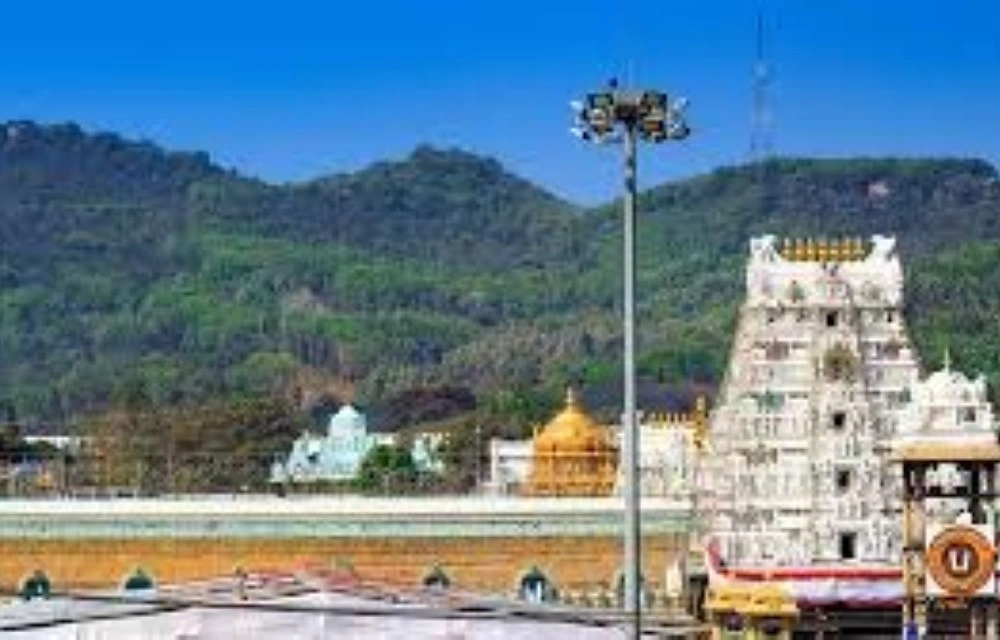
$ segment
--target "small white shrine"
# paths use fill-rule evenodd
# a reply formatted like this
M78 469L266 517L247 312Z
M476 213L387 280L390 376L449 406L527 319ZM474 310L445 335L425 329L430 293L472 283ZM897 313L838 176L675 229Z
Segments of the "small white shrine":
M369 433L366 417L351 404L345 404L329 420L326 432L321 435L306 432L294 441L292 448L286 459L277 461L272 465L271 482L276 483L287 482L300 483L349 480L355 477L362 461L371 449L379 445L393 446L397 439L394 434ZM413 440L411 454L417 469L436 472L443 470L443 462L437 457L437 450L441 442L440 434L418 434Z

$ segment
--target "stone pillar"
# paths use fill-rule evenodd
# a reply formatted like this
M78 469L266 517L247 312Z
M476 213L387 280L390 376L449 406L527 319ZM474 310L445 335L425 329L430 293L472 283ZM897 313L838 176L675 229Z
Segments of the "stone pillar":
M984 603L973 600L969 604L969 609L970 617L969 638L985 638L986 619L984 607Z
M915 629L918 637L925 637L927 626L927 613L923 553L924 555L925 520L922 506L926 472L925 464L903 463L903 519L903 547L902 558L904 597L902 617L904 637L913 637L911 629Z
M1000 616L996 603L989 603L985 608L985 625L986 623L985 636L986 640L996 640L1000 637L1000 633L998 633L998 624L1000 624Z

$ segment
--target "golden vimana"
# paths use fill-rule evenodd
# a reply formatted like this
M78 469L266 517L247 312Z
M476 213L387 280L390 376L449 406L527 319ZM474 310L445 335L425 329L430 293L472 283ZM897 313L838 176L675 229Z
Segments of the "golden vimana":
M531 464L525 495L591 497L612 495L618 471L619 456L613 432L608 426L599 424L587 411L581 402L575 389L571 386L567 391L565 408L542 428L536 427L533 439ZM707 399L699 395L693 412L653 413L646 417L646 423L655 428L684 428L692 430L693 442L698 449L703 449L707 438L708 426Z
M527 490L528 495L549 496L607 496L613 492L618 462L618 453L611 430L595 421L580 403L574 387L567 389L566 406L541 431L536 431L533 441L533 451Z
M863 260L868 256L869 246L860 238L828 239L798 238L793 239L785 238L782 243L780 254L784 259L794 261L819 262L846 262Z

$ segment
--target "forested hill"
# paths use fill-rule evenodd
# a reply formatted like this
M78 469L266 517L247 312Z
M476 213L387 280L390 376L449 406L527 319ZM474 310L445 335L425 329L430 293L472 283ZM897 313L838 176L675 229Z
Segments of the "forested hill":
M21 122L0 125L0 401L24 422L63 423L137 397L155 405L174 405L239 394L266 394L296 388L305 396L357 394L383 428L469 420L515 432L553 407L567 379L581 379L597 398L612 404L618 369L619 219L616 206L583 210L507 171L497 162L460 151L421 147L403 159L291 186L266 184L217 167L203 153L169 153L152 144L82 131L74 125L45 126ZM912 290L910 322L931 363L947 343L959 365L1000 379L1000 295L1000 189L994 167L977 160L782 159L759 167L736 167L650 190L641 196L640 274L640 370L651 381L676 389L690 383L709 389L719 380L739 300L748 238L757 233L840 236L897 233L901 238Z
M974 239L994 238L1000 235L1000 188L995 167L982 160L870 158L843 160L790 159L771 160L763 165L724 169L689 181L657 187L648 193L643 206L667 213L660 217L682 248L711 237L709 244L723 253L745 252L749 236L776 231L792 235L847 235L894 234L900 237L907 258Z
M200 186L190 203L202 218L222 224L227 229L297 241L334 243L391 257L438 263L460 268L512 268L522 266L544 267L574 261L583 249L575 207L523 179L508 173L498 162L457 150L443 150L421 145L404 161L380 162L356 173L330 176L288 187L268 187L248 182L237 186L226 180Z

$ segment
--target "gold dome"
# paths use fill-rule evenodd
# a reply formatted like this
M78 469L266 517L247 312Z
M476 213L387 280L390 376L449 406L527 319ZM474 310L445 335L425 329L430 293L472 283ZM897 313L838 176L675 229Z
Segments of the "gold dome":
M528 491L532 495L573 496L607 495L612 491L617 464L617 452L608 429L598 424L582 407L574 390L570 388L567 392L566 407L535 436L532 466L529 474Z
M567 392L565 408L548 423L535 439L535 450L556 450L565 452L580 451L593 451L596 447L608 447L608 436L605 428L601 426L587 413L578 400L575 390L571 387Z

